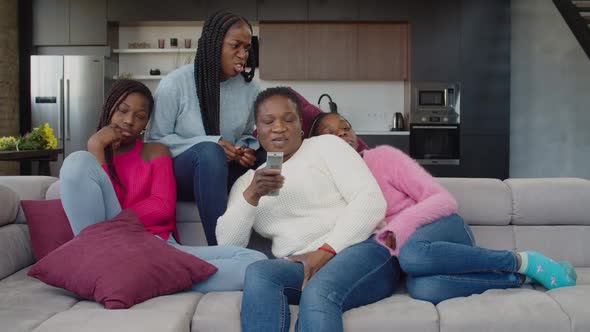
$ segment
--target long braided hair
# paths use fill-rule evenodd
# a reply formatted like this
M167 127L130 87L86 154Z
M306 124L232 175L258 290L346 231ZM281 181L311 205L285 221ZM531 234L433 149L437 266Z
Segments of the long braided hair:
M196 56L194 62L194 73L197 93L203 124L207 135L220 135L220 89L221 55L223 42L228 29L235 24L241 21L247 24L252 32L252 27L248 21L243 17L224 11L219 11L208 17L203 27L202 34L198 41L198 46ZM246 66L252 69L248 72L240 72L246 82L252 81L255 73L254 56L252 51L250 50Z
M134 80L124 79L116 80L108 93L99 118L99 123L97 127L97 131L110 124L113 115L119 106L128 95L132 93L140 93L148 99L149 107L148 117L151 115L154 104L154 100L151 91L142 83ZM122 188L124 188L118 175L114 167L113 160L113 149L111 144L105 148L105 157L109 174L115 183Z

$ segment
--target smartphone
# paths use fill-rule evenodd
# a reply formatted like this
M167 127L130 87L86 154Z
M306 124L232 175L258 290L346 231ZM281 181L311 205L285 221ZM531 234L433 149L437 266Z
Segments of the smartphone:
M283 152L267 152L267 156L266 165L267 168L278 169L280 170L282 168L283 158ZM279 192L279 190L275 190L275 191L270 192L266 195L271 196L278 196Z

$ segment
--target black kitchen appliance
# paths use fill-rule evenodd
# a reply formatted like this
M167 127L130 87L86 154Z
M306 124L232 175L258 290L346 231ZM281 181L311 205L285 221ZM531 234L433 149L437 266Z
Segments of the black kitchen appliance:
M460 84L445 82L414 82L412 89L411 109L410 118L410 156L422 164L460 165Z
M405 126L405 123L403 114L400 112L396 112L394 116L391 131L400 131L404 130Z

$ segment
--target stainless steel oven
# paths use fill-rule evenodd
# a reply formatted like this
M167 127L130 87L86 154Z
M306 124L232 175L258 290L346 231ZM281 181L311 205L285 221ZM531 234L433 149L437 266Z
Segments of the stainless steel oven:
M412 82L412 93L410 119L410 156L422 164L460 165L460 99L461 93L460 84L455 82Z
M410 156L420 164L431 165L460 165L460 131L459 124L410 124Z

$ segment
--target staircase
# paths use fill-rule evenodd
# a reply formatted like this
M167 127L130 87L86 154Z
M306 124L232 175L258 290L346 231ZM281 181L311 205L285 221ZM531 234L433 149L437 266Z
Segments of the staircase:
M590 0L553 0L554 4L561 14L585 52L590 60Z

